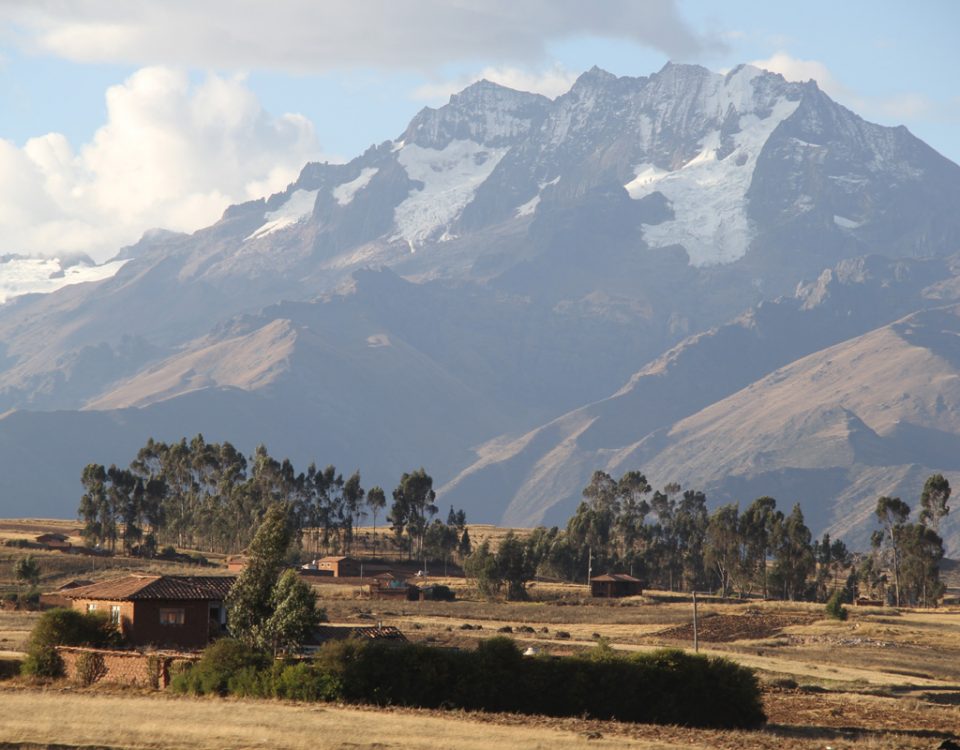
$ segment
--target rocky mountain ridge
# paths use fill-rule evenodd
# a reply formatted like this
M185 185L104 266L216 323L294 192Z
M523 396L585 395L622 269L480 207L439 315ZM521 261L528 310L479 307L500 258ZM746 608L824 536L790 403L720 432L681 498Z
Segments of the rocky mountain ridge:
M670 65L648 77L618 78L596 68L582 75L569 92L553 100L482 81L417 116L401 134L344 164L309 164L284 192L229 208L218 223L189 235L155 232L118 256L124 265L110 278L0 305L0 411L0 441L10 452L0 479L1 495L57 515L72 512L79 468L88 461L125 463L149 435L168 440L198 431L250 451L258 441L291 458L362 468L370 482L389 486L401 471L424 463L472 519L515 522L559 521L577 497L586 470L630 461L675 480L704 482L720 499L737 493L708 472L691 469L677 426L792 363L921 311L958 301L954 255L960 248L960 169L905 131L866 123L808 83L797 84L744 65L722 76L696 66ZM733 463L714 464L750 490L759 485ZM830 394L820 393L822 415L841 414ZM788 451L763 476L792 470ZM842 522L825 510L817 523L841 530ZM880 486L848 474L867 493Z

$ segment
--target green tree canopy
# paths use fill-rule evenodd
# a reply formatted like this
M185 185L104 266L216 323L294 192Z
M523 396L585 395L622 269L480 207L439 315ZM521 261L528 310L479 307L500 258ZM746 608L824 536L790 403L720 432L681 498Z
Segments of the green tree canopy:
M14 573L16 580L20 583L25 583L34 588L39 582L41 573L39 561L31 555L18 559L14 566Z
M278 503L269 508L248 549L247 564L227 597L228 623L231 634L245 644L264 650L292 649L302 641L322 615L317 613L315 596L306 584L302 582L294 571L284 571L288 550L293 541L293 527L288 506Z

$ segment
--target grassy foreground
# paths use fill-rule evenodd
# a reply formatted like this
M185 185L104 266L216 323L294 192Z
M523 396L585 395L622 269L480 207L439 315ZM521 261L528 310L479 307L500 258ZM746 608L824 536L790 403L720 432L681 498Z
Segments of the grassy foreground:
M904 719L883 698L862 696L858 711L889 717L891 727L850 731L843 724L856 721L851 703L844 703L845 719L836 704L819 696L808 696L803 711L833 717L835 727L774 723L760 731L719 731L583 720L399 709L372 709L316 704L300 704L242 700L177 698L165 695L65 689L0 689L0 748L19 747L24 744L133 750L139 748L209 750L263 748L282 750L383 750L391 747L418 750L472 750L602 748L737 750L809 750L823 747L880 750L936 747L944 733L936 731L902 731L894 725ZM933 726L956 719L956 710L945 709L925 714ZM773 720L798 710L777 705L778 697L767 706Z

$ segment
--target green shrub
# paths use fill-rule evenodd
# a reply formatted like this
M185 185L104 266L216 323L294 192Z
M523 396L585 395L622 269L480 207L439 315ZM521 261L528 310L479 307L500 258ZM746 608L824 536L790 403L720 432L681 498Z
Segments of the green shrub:
M435 601L444 601L451 602L456 600L456 594L449 586L441 584L434 584L432 587L431 598Z
M20 674L22 662L17 658L0 658L0 681L8 679Z
M301 701L331 701L341 698L342 686L338 678L312 664L302 662L295 664L277 665L272 674L272 696L279 698Z
M848 613L846 609L843 605L843 592L837 589L832 595L828 601L825 608L826 613L829 618L844 621L848 618Z
M44 613L38 621L30 635L27 646L27 656L23 663L21 670L23 674L42 677L58 677L63 675L64 664L56 651L56 646L74 646L107 647L120 645L120 635L104 613L83 613L70 609L55 609Z
M79 684L84 686L88 686L100 680L106 673L106 667L102 654L94 652L83 652L77 655L76 668L76 679Z
M171 678L171 689L176 692L200 695L210 694L225 695L230 691L230 680L237 677L244 669L252 668L256 671L267 667L270 661L265 655L233 639L224 638L216 641L205 649L201 658L191 668L181 671Z

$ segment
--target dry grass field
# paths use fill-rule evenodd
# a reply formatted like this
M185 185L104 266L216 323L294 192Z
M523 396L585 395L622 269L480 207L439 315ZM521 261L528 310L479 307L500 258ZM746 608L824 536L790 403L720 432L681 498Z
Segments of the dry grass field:
M14 575L14 566L17 560L29 554L39 562L41 574L39 588L44 591L51 591L70 580L81 578L94 581L126 574L132 572L178 574L209 574L227 573L223 567L209 567L157 560L150 560L124 556L106 557L65 553L57 550L27 549L6 546L7 542L19 540L33 541L40 534L53 532L66 534L73 545L82 546L83 542L77 522L52 519L20 519L16 520L0 520L0 595L19 590ZM202 553L213 566L217 566L223 562L223 556Z
M571 748L575 747L676 748L935 748L944 739L960 735L960 608L901 610L850 607L848 621L826 620L820 604L703 599L699 603L698 633L701 652L727 657L756 670L763 686L769 725L759 732L723 732L566 719L249 701L176 698L160 693L113 688L80 689L69 685L35 686L19 678L0 681L0 750L24 745L125 748L387 748ZM463 578L429 578L455 589L457 602L382 602L363 598L359 587L328 582L314 587L331 622L396 625L413 641L468 648L499 631L541 652L563 654L594 647L600 637L622 651L693 647L692 609L689 597L657 591L621 600L592 600L585 586L536 582L531 586L531 602L484 602ZM117 559L114 566L86 570L58 569L53 562L73 557L43 552L44 586L77 575L100 578L132 569L187 573L191 568ZM37 613L0 611L0 660L7 664L21 650ZM41 533L46 522L0 523L0 535ZM20 551L0 547L0 583L4 583L3 559L10 565Z

